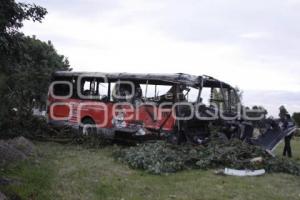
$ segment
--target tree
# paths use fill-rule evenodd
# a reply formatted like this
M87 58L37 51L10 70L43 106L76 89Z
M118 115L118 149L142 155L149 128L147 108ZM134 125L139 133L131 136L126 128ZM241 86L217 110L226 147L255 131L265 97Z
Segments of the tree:
M14 105L18 110L29 111L31 112L33 98L34 99L39 102L45 102L45 99L50 81L51 74L57 70L70 70L68 60L63 56L58 54L50 41L48 43L40 41L34 37L27 37L23 36L19 41L20 46L18 50L23 53L18 56L17 62L16 62L14 67L10 69L8 74L6 74L7 78L7 86L12 91L8 93L10 95L10 99L14 99Z
M18 31L23 25L23 20L29 20L41 22L47 12L45 8L33 4L20 3L16 3L15 0L2 0L0 3L0 52L1 58L0 56L1 71L6 70L6 67L10 66L14 60L14 56L18 53L19 44L19 40L23 34Z
M296 123L299 128L300 125L300 113L298 112L299 113L296 112L292 114L294 115L292 117Z
M24 20L29 20L41 22L47 12L46 9L34 4L18 3L13 0L2 0L0 3L0 94L1 98L0 107L0 131L7 133L13 127L24 127L25 121L31 119L32 109L32 100L35 99L41 102L45 102L45 98L51 74L57 70L70 70L69 62L65 57L57 53L51 42L43 42L33 37L26 36L19 30L23 25ZM31 126L35 124L26 123Z
M235 89L237 95L240 101L242 102L243 98L243 92L240 88L236 86Z
M38 6L34 4L20 3L16 3L15 0L2 0L0 3L0 31L3 33L8 33L10 34L14 32L17 32L19 28L23 27L23 21L25 20L29 20L41 22L42 18L43 19L47 12L45 8Z

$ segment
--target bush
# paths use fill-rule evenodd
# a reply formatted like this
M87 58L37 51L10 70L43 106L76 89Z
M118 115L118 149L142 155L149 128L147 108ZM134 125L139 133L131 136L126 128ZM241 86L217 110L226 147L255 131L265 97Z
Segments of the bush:
M294 135L294 136L299 137L300 137L300 129L297 129Z
M300 126L300 113L293 113L293 116L292 117L294 121L295 121L298 126Z
M211 169L228 167L238 169L251 169L251 170L263 168L270 172L283 172L296 175L300 175L300 167L295 161L284 159L274 158L265 151L259 147L248 144L236 139L225 142L216 138L205 147L203 146L195 146L187 144L183 145L174 145L162 141L150 143L141 144L135 147L126 148L119 150L114 154L117 159L128 164L131 167L135 169L141 169L153 174L172 173L186 169ZM263 157L263 162L251 162L252 159L257 157Z
M35 138L36 136L45 134L49 133L49 131L47 123L45 119L36 117L31 115L20 115L18 116L10 116L10 118L6 118L6 120L5 124L1 127L0 132L0 138L3 139L13 138L19 136L24 136L30 138Z

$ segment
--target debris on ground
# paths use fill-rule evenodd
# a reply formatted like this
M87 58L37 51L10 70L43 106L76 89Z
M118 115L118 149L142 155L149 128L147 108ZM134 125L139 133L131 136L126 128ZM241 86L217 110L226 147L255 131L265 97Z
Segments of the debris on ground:
M239 170L255 170L264 169L268 172L282 172L296 175L300 175L300 165L295 161L288 159L274 157L260 147L248 144L237 139L233 139L226 141L220 139L216 137L206 146L196 146L188 144L180 145L175 145L162 141L153 142L141 144L133 147L121 149L114 153L115 157L119 160L126 163L131 167L137 169L141 169L154 174L172 173L186 169L206 169L231 168Z
M248 176L260 176L265 174L267 172L263 169L257 170L239 170L227 168L225 168L225 169L217 173L219 174L233 176L245 177Z
M0 167L6 166L7 165L16 163L27 159L31 156L33 156L36 154L36 150L35 146L32 142L27 139L23 137L19 137L9 140L0 140Z

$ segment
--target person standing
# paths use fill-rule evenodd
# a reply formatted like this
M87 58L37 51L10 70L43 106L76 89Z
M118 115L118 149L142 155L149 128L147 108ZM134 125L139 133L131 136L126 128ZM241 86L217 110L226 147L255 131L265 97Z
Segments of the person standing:
M293 138L293 133L285 137L285 143L283 152L283 156L287 156L291 158L292 156L291 142L292 136Z
M282 128L285 129L288 127L288 122L291 121L291 117L284 106L282 106L278 109L280 110L279 116L282 123ZM291 158L292 157L291 140L293 136L293 133L291 133L291 134L285 137L284 140L284 145L283 156L287 156Z

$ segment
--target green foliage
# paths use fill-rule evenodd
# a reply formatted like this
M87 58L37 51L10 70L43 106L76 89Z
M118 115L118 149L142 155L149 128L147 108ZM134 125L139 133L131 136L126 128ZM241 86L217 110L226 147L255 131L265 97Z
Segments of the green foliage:
M31 115L34 99L38 103L45 103L46 101L47 92L50 81L51 74L57 70L70 70L68 61L65 57L58 54L51 43L43 42L33 37L26 37L20 34L17 39L19 47L16 49L12 50L14 57L12 62L8 61L9 65L4 65L5 70L1 73L0 80L0 91L2 98L0 105L2 112L0 116L1 118L0 127L10 126L9 123L21 124L32 116ZM14 108L18 109L15 113L11 110ZM21 125L20 129L25 127ZM17 120L21 120L21 122L15 121ZM2 130L8 130L2 128Z
M38 6L25 3L18 3L13 0L5 0L0 2L0 93L1 97L0 108L0 137L11 132L12 127L16 129L21 129L28 126L23 126L17 127L17 125L26 124L26 120L30 121L33 103L33 99L38 103L42 104L46 102L46 96L51 74L57 70L70 70L69 62L65 57L57 53L51 42L43 42L33 37L24 36L19 30L23 25L23 20L29 20L41 22L47 12L45 8Z
M33 4L22 3L18 3L13 0L4 0L0 2L0 55L2 55L0 58L1 73L4 69L5 65L11 65L14 59L14 55L19 48L19 39L22 34L18 31L23 25L23 20L29 20L41 22L41 21L47 13L46 9L42 7Z
M184 169L185 165L185 161L190 159L183 155L190 155L184 150L183 146L176 147L170 144L163 142L156 142L154 143L147 143L139 145L136 147L131 147L127 149L124 149L120 151L115 153L115 156L119 159L128 163L129 166L136 169L143 169L153 174L170 173L178 171Z
M57 70L69 70L69 65L68 61L65 57L58 54L51 43L51 42L46 43L39 40L33 37L21 37L19 41L19 47L18 51L20 54L14 57L17 61L12 69L9 70L7 85L13 92L10 93L11 97L19 100L21 105L14 105L18 108L24 107L24 103L28 107L34 98L38 101L45 101L45 96L46 96L51 74Z
M2 127L3 128L3 132L1 136L3 139L10 138L22 135L23 136L30 138L35 138L37 139L42 136L44 137L48 136L52 133L51 132L45 119L39 118L35 116L27 116L27 114L18 114L20 115L16 115L8 120L7 121Z
M15 0L4 0L0 2L0 31L3 32L10 32L15 31L23 26L23 21L31 19L31 20L41 22L41 21L46 13L47 13L46 9L41 7L34 4L20 3L16 3Z
M293 113L292 119L293 117L293 119L296 123L299 128L300 124L300 113Z
M21 183L16 184L0 186L0 191L4 192L11 199L41 199L45 200L48 199L52 199L49 196L48 191L51 185L53 179L54 171L51 166L46 163L45 161L41 163L34 163L33 159L32 160L20 162L18 166L8 168L0 172L0 176L3 177L17 178L16 180Z
M186 145L174 145L163 142L147 143L126 149L121 150L116 152L115 155L118 159L127 163L131 167L137 169L142 169L154 174L171 173L185 169L189 169L193 168L200 169L211 169L228 167L238 169L259 169L264 168L270 172L282 172L296 175L300 175L300 168L299 164L291 160L285 160L271 157L270 155L260 148L243 142L239 140L235 139L225 142L217 138L214 138L207 147ZM256 157L263 157L263 162L250 162L251 159Z

